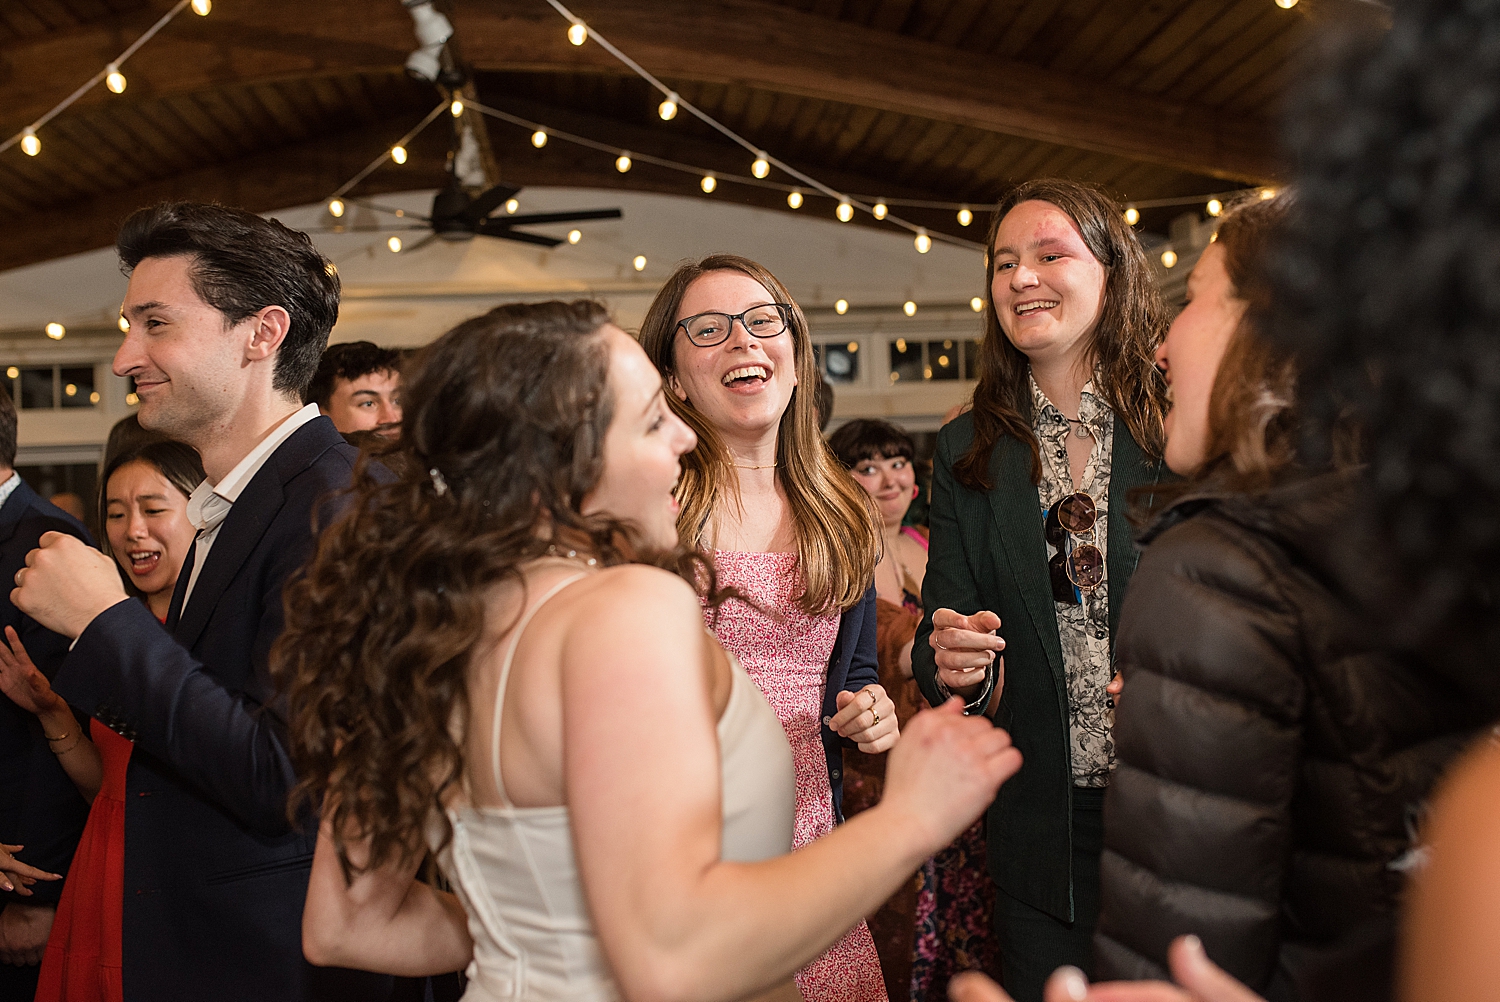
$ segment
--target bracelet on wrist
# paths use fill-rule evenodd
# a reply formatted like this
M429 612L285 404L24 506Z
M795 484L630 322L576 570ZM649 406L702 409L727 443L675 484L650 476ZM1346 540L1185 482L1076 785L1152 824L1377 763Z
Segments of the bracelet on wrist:
M56 737L47 736L44 732L44 737L47 741L52 742L62 741L72 736L72 733L66 733L63 735Z

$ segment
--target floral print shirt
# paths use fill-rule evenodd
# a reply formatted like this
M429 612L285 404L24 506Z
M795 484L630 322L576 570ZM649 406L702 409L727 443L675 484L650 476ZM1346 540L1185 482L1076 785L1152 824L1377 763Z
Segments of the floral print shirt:
M1080 605L1055 603L1069 700L1071 773L1074 785L1101 788L1107 786L1115 764L1112 702L1106 689L1112 677L1108 615L1110 583L1107 579L1090 593L1079 592ZM1091 453L1077 490L1089 494L1095 501L1098 516L1091 538L1107 561L1107 527L1114 416L1108 405L1095 393L1092 379L1082 390L1079 419L1087 425L1092 441ZM1048 507L1074 490L1066 446L1068 436L1078 431L1030 378L1034 429L1041 451L1042 479L1038 486L1042 508L1039 517L1044 519ZM1046 545L1049 559L1058 551L1050 544Z

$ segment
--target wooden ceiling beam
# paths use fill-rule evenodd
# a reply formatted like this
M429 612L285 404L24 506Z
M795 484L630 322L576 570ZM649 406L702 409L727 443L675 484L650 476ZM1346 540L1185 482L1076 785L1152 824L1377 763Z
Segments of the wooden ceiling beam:
M1230 116L1216 109L1182 104L1014 61L982 58L939 44L809 14L761 0L579 0L574 9L650 71L667 79L743 86L907 114L1249 182L1273 181L1281 170L1270 120ZM118 98L97 87L83 102L125 101L281 78L391 71L416 45L408 15L396 2L332 0L297 7L282 0L239 0L221 5L206 19L183 14L124 67L130 87ZM545 5L527 0L455 0L453 18L466 57L480 70L623 73L624 69L597 45L571 46L562 20ZM11 48L0 68L0 128L13 131L33 120L76 84L78 77L116 55L157 13L155 9L44 36Z

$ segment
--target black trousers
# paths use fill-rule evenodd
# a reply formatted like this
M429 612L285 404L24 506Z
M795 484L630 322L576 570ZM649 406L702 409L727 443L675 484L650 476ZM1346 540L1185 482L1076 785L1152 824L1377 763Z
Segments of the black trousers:
M1075 922L1062 921L999 890L993 925L1000 953L1003 986L1016 1002L1042 1002L1045 981L1058 966L1073 965L1092 977L1092 939L1100 907L1100 859L1102 851L1102 811L1105 789L1075 787L1073 792L1072 845L1072 873Z

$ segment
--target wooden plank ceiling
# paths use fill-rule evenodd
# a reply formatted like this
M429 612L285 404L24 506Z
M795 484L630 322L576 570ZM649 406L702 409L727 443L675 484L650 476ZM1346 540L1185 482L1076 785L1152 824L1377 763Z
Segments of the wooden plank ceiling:
M1357 0L1304 0L1290 12L1263 0L576 0L573 10L683 95L761 147L841 190L859 194L971 203L979 211L1019 180L1058 175L1096 182L1125 202L1204 194L1277 179L1274 114L1290 78L1320 23L1372 21L1378 9ZM402 69L416 43L410 18L397 0L218 0L207 19L184 12L124 66L129 84L121 96L97 88L41 130L42 153L33 159L14 147L0 155L0 270L110 244L120 219L138 206L166 198L211 199L264 211L323 199L420 120L443 96ZM654 111L661 97L595 45L570 46L562 19L541 0L440 0L483 103L606 144L731 175L748 174L747 153L689 114L664 123ZM123 49L170 6L170 0L9 0L0 6L0 137L25 127ZM487 119L487 132L502 179L512 184L572 185L667 192L788 209L783 192L726 182L705 196L693 176L643 163L620 175L608 154L556 141L537 151L522 127ZM412 143L409 163L377 169L354 195L441 185L454 124L445 114ZM901 214L936 231L982 240L983 218L963 229L950 209L903 208ZM1142 226L1162 229L1174 209L1146 213ZM832 212L830 200L810 197L801 212Z

